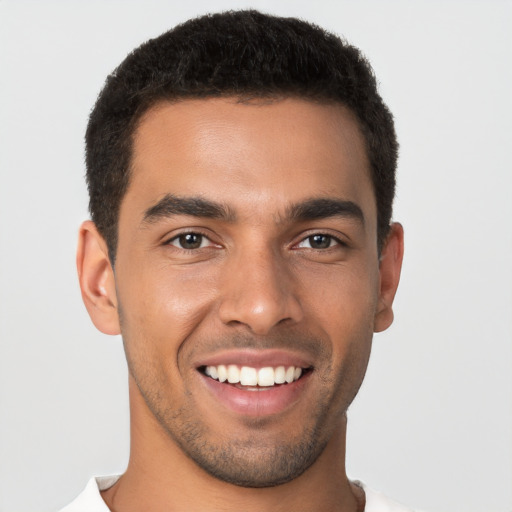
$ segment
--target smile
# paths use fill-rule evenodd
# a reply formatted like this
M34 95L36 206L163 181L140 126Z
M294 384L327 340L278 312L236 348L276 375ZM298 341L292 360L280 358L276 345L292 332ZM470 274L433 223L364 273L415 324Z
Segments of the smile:
M221 383L227 382L230 384L240 384L241 386L256 387L274 387L275 385L290 384L300 379L304 372L308 370L300 367L292 366L281 366L273 367L269 366L258 368L247 366L240 366L232 364L228 365L205 366L203 370L204 374Z
M291 408L300 401L306 391L310 386L314 372L314 366L304 358L297 355L274 350L260 351L232 351L214 356L196 366L200 380L209 397L214 399L216 404L237 415L262 418L282 413Z

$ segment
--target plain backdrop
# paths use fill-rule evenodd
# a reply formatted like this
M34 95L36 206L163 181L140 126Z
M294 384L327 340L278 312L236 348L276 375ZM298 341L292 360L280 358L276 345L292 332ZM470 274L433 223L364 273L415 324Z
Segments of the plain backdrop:
M138 44L193 16L210 11L252 6L271 13L302 17L342 35L363 50L374 66L383 96L393 112L401 145L395 218L405 224L406 256L396 307L396 322L388 332L376 336L366 381L349 412L348 473L402 502L433 512L512 512L512 108L512 3L508 1L226 1L0 1L0 511L5 512L56 511L80 492L91 475L123 472L128 456L127 371L120 338L101 335L94 329L81 302L74 266L77 227L88 214L84 181L83 136L89 112L107 74Z

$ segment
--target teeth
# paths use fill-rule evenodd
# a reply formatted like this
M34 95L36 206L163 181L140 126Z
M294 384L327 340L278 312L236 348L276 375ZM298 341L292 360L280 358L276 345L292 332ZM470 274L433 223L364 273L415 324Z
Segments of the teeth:
M226 381L227 379L227 370L226 366L222 365L218 365L220 366L217 366L218 379L221 383Z
M220 365L216 366L207 366L205 369L205 374L216 380L233 384L239 383L244 386L251 386L270 387L276 384L292 383L300 378L303 372L302 368L293 366L287 367L281 366L275 367L265 367L258 369L246 366L239 367L236 365Z
M286 376L286 371L284 366L280 366L275 369L275 374L274 378L276 384L282 384L286 381L285 374Z
M255 368L247 367L245 366L241 368L240 375L240 383L245 386L254 386L258 384L258 374Z
M289 367L286 371L285 375L285 379L287 383L292 383L294 379L295 369L294 367Z
M235 365L229 365L227 368L227 381L230 383L238 383L240 380L240 372L239 368Z
M273 386L275 383L275 373L273 368L271 367L263 367L265 368L261 368L258 372L258 385L261 386Z

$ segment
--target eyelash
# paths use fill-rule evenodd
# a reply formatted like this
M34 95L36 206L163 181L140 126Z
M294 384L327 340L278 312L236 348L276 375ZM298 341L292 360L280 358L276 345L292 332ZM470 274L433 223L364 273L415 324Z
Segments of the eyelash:
M218 245L213 243L210 238L206 234L199 231L187 231L174 236L165 242L165 245L171 245L179 250L190 252L188 251L194 251L199 249L203 249L202 245L205 240L209 241L211 245ZM178 241L179 243L180 239L191 235L194 235L200 239L200 246L195 248L189 248L181 247L171 242Z
M165 242L165 245L170 245L176 248L176 249L188 252L206 248L202 246L205 240L209 241L209 246L215 246L219 247L219 245L214 243L206 234L199 231L187 231L174 236ZM310 247L305 247L305 249L311 250L326 251L333 248L335 246L347 247L347 244L339 238L329 233L317 232L306 235L301 239L299 243L294 244L294 248L300 248L300 245L308 241L309 239ZM198 247L189 248L181 247L172 243L176 241L178 244L181 238L193 235L200 238L200 242ZM329 244L327 247L319 248L311 247L311 240L315 237L323 237L329 239Z
M317 232L310 234L302 239L296 246L302 244L307 241L310 241L311 246L311 239L315 237L321 237L329 239L329 244L327 247L319 248L311 247L307 247L307 249L325 251L331 249L335 246L347 247L347 245L344 241L337 237L328 233Z

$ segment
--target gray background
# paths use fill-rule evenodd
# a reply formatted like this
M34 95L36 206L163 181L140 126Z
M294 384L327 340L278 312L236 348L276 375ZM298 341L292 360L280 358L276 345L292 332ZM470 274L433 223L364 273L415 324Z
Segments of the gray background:
M96 333L82 305L73 264L78 224L87 217L82 142L87 116L106 75L139 43L194 15L208 11L252 5L268 12L304 17L345 36L364 51L374 65L384 97L394 114L402 147L395 218L403 222L406 232L406 259L396 305L396 323L387 333L377 335L366 381L349 414L348 473L406 503L434 512L512 512L512 176L510 163L512 132L512 3L508 1L378 1L199 1L66 1L0 1L0 511L32 512L56 510L80 492L90 475L123 471L128 457L127 373L120 340Z

